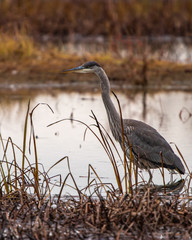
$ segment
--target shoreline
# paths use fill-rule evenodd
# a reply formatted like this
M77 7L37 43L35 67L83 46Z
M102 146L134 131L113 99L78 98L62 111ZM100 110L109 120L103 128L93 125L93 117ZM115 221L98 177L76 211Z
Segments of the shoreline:
M117 89L130 88L140 89L144 86L153 89L164 89L168 88L179 89L192 89L192 64L179 64L168 62L150 61L146 63L143 63L139 60L134 62L129 62L125 59L116 60L115 58L104 62L102 57L94 56L87 58L81 58L75 59L71 57L64 59L55 58L53 61L49 60L35 63L34 59L29 59L16 62L10 61L0 62L0 83L1 89L11 89L15 87L18 88L26 88L30 87L34 88L36 84L40 86L43 85L48 87L65 87L65 84L68 88L75 89L75 82L81 82L85 89L87 84L88 89L95 88L97 85L97 78L93 75L89 75L84 76L76 74L59 74L64 69L65 69L80 65L84 62L94 60L100 63L105 70L110 79L111 82ZM80 84L76 84L78 90ZM132 66L134 63L134 69Z

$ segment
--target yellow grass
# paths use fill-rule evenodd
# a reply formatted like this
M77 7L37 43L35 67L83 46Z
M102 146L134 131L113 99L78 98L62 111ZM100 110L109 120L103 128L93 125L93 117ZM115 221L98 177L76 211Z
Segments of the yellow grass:
M13 58L16 59L23 59L35 56L37 51L35 50L37 50L34 45L34 41L29 36L19 33L14 34L16 35L12 35L1 33L0 36L0 60L12 60Z

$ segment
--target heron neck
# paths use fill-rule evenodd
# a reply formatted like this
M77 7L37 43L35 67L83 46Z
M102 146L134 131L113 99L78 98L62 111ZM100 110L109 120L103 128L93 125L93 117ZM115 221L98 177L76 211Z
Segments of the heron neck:
M102 94L103 95L110 95L110 83L106 73L105 72L102 68L98 68L100 69L96 69L98 70L95 72L98 77L99 77L101 86Z
M111 99L110 94L110 83L108 78L104 70L100 68L98 72L96 72L97 76L100 78L101 84L101 91L102 97L107 113L110 125L111 128L114 123L115 123L119 125L121 121L120 122L120 117Z

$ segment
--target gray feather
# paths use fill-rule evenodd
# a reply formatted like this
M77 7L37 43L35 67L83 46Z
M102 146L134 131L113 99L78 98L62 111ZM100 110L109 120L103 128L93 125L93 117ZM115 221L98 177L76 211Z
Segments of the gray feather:
M137 157L141 160L148 161L151 165L155 165L154 166L150 168L153 168L161 166L162 162L161 158L163 158L163 163L164 167L171 169L177 169L179 172L184 174L185 170L184 167L179 158L173 151L169 144L168 143L155 129L148 125L140 121L138 121L130 119L126 119L125 121L124 119L124 129L125 129L124 133L126 137L125 139L131 144L132 148L132 150ZM161 156L162 153L162 157Z

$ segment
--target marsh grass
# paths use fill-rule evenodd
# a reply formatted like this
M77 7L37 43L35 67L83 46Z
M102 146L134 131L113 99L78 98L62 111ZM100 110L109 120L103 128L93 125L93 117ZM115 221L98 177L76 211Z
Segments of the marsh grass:
M64 68L69 68L72 66L78 66L84 62L94 60L100 63L107 72L111 80L120 83L126 83L128 88L136 87L141 88L146 87L158 89L168 86L174 88L178 88L178 83L181 79L185 79L187 87L191 80L191 63L182 64L175 62L168 62L159 57L153 55L153 51L150 44L138 37L136 40L131 40L129 36L125 40L132 43L126 44L124 40L118 40L118 44L115 39L105 39L108 43L99 50L96 42L96 47L86 44L85 50L81 50L83 42L77 47L76 41L70 41L67 43L60 41L57 43L51 40L45 43L36 40L32 35L28 35L26 28L20 29L16 28L13 33L0 31L0 82L2 86L2 92L13 84L20 89L23 84L29 83L37 85L43 83L47 88L50 83L56 82L61 84L67 82L74 81L74 76L71 75L67 78L61 77L60 71ZM157 55L167 51L163 45ZM78 81L86 81L87 78L77 77ZM118 83L118 87L123 85ZM124 54L121 53L123 49ZM112 46L117 45L115 48ZM75 90L79 88L77 86Z
M11 197L15 192L19 192L22 194L28 194L30 193L35 195L39 201L45 198L51 194L51 187L52 183L50 181L51 177L48 176L48 172L55 166L65 159L65 158L58 161L46 172L45 171L43 165L39 163L38 158L36 138L35 131L33 123L33 114L36 108L42 105L46 105L52 112L52 109L46 103L41 103L37 105L30 111L30 103L29 101L25 118L23 134L23 143L22 148L13 143L12 139L9 136L8 140L4 140L0 134L1 149L3 150L2 159L0 163L0 167L1 179L0 185L2 196ZM33 161L27 157L27 151L29 151L30 155L33 147L33 151L34 161ZM13 155L13 161L8 160L8 158L12 158Z
M125 35L142 36L151 35L149 36L160 35L173 35L186 36L191 34L191 25L192 4L190 0L181 1L179 0L165 2L162 0L157 1L149 0L117 1L96 0L96 1L83 0L80 2L77 0L72 1L64 0L47 0L46 2L42 0L27 1L2 0L0 7L1 12L0 19L1 28L5 31L13 31L17 27L24 27L28 29L29 34L49 34L54 36L63 35L72 35L76 33L84 35L97 35L114 36L118 39Z
M180 239L184 236L187 240L192 233L191 222L192 217L191 196L191 173L187 174L185 182L181 180L175 183L166 185L166 192L165 185L157 187L149 185L146 185L144 181L138 182L129 181L130 173L132 179L138 179L136 168L133 160L129 163L120 157L114 142L92 111L93 124L89 126L85 123L78 120L72 120L81 124L86 128L84 138L89 130L97 139L105 150L107 156L113 167L116 182L116 186L110 183L104 183L95 169L90 163L88 167L87 186L80 190L70 168L70 159L66 156L58 160L46 171L38 159L37 145L35 135L35 127L33 124L33 116L36 108L42 106L47 108L52 111L48 104L40 103L31 110L29 102L25 119L22 150L12 142L11 138L5 141L1 136L0 141L3 151L2 158L0 164L0 193L1 197L0 202L0 216L1 238L10 238L53 239L84 239L88 238L95 239L101 238L124 239L132 239L136 238L149 239L161 239L162 235L166 239ZM49 176L51 169L64 161L67 162L68 172L66 176L62 177L59 183L60 189L57 195L52 195L52 190L56 184L51 182L52 176ZM26 157L27 149L28 135L30 139L29 143L31 151L34 149L34 161ZM66 185L76 190L77 196L62 194ZM16 150L20 150L21 156L21 167L17 158ZM58 124L59 122L70 121L72 119L63 119L49 125ZM11 148L12 153L11 162L8 152ZM67 184L70 177L73 184ZM117 158L121 162L120 166L117 163ZM124 171L120 171L120 167L124 168ZM128 171L127 178L125 171ZM141 182L144 187L140 187Z
M19 60L24 60L27 58L31 58L35 56L36 54L36 49L34 43L34 42L31 37L27 36L24 31L19 31L21 32L16 31L14 35L3 33L0 34L0 61L11 60L16 59L14 60L21 59Z
M106 70L112 81L119 82L118 87L126 83L128 88L136 87L140 89L144 87L159 89L170 87L180 89L180 79L185 79L186 89L191 85L191 63L182 64L175 62L167 62L162 55L174 47L175 43L171 39L171 43L159 46L157 42L153 45L147 36L165 36L165 34L179 36L189 36L192 28L191 14L192 10L192 5L190 0L184 1L171 1L165 4L163 0L155 1L150 0L118 1L107 1L103 0L91 1L86 0L78 1L58 0L54 1L50 0L45 1L41 0L36 0L29 2L24 1L2 0L0 6L0 77L1 91L6 91L12 89L19 91L25 89L26 83L41 87L43 83L48 89L50 83L55 86L55 82L65 85L67 83L74 81L74 75L69 76L67 79L58 74L61 69L79 65L86 61L98 61ZM74 84L69 87L73 90L79 89ZM159 49L154 52L154 47Z

